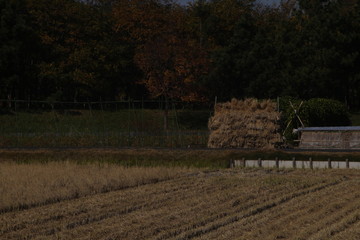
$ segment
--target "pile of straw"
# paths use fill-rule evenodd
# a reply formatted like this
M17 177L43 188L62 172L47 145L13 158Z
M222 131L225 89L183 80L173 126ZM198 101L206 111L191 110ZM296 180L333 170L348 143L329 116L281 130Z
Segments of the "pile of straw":
M280 113L276 111L276 103L269 100L260 101L256 99L250 99L240 100L232 99L231 102L222 103L215 106L215 111L214 116L209 119L208 126L210 130L210 134L208 143L208 147L213 148L274 148L276 142L280 142L279 127L278 122L280 118Z

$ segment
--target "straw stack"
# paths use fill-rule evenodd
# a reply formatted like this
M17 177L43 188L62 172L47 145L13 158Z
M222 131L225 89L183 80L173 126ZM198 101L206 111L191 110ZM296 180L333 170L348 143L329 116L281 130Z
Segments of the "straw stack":
M216 104L214 116L209 119L208 126L210 130L210 134L208 143L208 147L213 148L265 148L267 149L274 148L276 142L280 142L279 126L278 122L280 118L280 113L276 111L276 103L269 100L260 101L256 99L248 99L242 100L232 99L231 102Z

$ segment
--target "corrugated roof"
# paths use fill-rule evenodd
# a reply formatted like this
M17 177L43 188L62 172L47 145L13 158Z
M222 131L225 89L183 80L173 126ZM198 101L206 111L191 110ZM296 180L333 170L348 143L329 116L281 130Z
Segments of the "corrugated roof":
M336 127L311 127L299 128L296 130L301 131L360 131L360 126L338 126Z

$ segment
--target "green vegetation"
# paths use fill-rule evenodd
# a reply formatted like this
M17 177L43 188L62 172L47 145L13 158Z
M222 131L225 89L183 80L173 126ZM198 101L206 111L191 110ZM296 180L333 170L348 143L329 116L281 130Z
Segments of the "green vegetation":
M354 126L360 126L360 112L354 112L350 114L350 119L353 127Z
M85 147L93 146L134 147L171 147L206 146L208 134L207 125L209 111L184 110L172 111L169 112L169 126L167 131L163 131L163 112L159 110L137 109L108 111L94 110L51 111L47 112L19 112L0 115L0 133L2 137L0 140L0 146L5 147Z
M349 114L347 109L345 105L340 102L335 100L318 98L314 98L309 100L305 102L303 107L299 110L299 114L304 122L305 126L313 127L320 126L349 126L351 123Z
M300 127L312 127L335 126L348 126L352 124L352 118L346 106L341 102L336 100L320 98L314 98L304 101L290 97L280 98L280 110L283 112L281 122L280 122L282 130L289 144L293 144L292 140L297 139L298 135L293 133L293 129L296 129Z

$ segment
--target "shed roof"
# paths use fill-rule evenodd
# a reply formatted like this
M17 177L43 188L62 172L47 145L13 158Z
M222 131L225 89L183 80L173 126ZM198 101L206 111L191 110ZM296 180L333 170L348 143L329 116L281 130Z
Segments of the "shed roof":
M304 132L305 131L360 131L360 126L337 126L335 127L309 127L299 128L296 130Z

